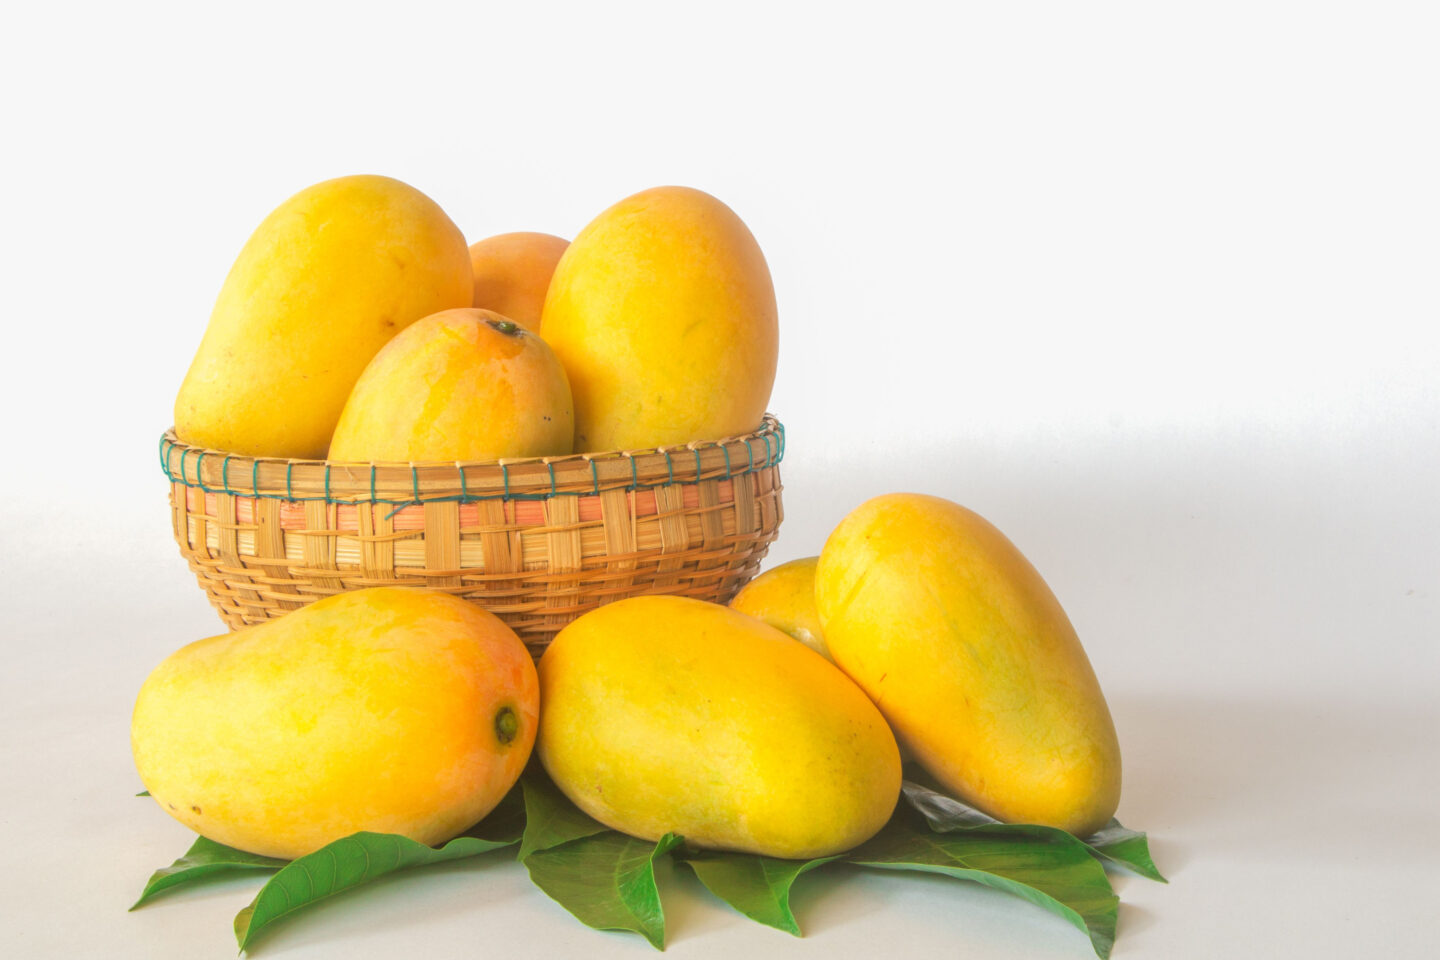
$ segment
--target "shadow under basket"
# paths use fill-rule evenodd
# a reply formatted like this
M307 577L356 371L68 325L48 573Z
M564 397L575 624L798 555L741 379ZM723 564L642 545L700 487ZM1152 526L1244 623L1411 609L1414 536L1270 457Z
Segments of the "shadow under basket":
M185 558L219 615L232 629L273 619L324 596L375 586L412 585L442 590L476 602L510 624L537 658L556 633L577 616L613 600L644 594L682 595L725 604L756 572L783 518L778 467L784 453L784 427L769 414L756 432L735 438L643 451L465 463L350 463L249 457L187 446L168 430L160 440L159 457L169 481L174 535Z

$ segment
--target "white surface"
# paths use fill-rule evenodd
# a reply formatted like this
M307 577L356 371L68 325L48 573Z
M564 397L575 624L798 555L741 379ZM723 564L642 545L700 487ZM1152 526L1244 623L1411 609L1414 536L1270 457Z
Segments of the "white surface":
M324 11L56 6L11 13L0 37L5 129L3 257L8 321L0 383L8 424L1 482L0 932L12 957L233 957L229 923L256 883L215 885L124 913L149 871L183 852L188 834L142 799L128 754L128 711L143 676L170 650L219 627L170 543L154 444L231 257L267 210L306 183L349 172L392 173L431 193L472 238L519 228L572 234L607 203L653 183L682 182L711 190L746 217L768 254L782 307L782 363L772 407L787 421L786 522L773 561L813 553L843 512L872 493L911 488L952 497L988 515L1030 555L1075 619L1115 712L1127 766L1121 819L1147 831L1170 886L1117 876L1123 907L1115 958L1431 957L1437 903L1440 635L1440 283L1436 17L1429 4L891 5L849 15L736 4L702 14L677 4L540 11L348 5ZM1026 903L945 879L836 874L807 877L796 896L802 941L749 923L708 898L688 875L664 876L675 957L925 956L1085 958L1084 937ZM650 956L643 940L582 928L498 857L443 867L330 903L265 939L259 957Z

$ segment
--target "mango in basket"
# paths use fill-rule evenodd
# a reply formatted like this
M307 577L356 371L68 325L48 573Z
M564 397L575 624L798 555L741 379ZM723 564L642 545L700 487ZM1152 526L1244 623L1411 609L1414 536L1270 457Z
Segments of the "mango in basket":
M1116 734L1103 694L1069 619L1039 573L1001 532L975 513L944 499L914 494L891 494L866 501L841 522L824 545L816 572L816 603L832 657L878 704L902 743L941 784L1002 820L1052 825L1084 837L1105 824L1116 811L1122 770Z
M573 441L573 416L570 390L564 369L544 340L493 311L466 308L441 312L414 323L382 348L363 372L341 414L328 453L331 461L455 461L570 454Z
M547 293L540 329L568 371L576 407L576 449L583 452L634 449L730 437L753 430L761 422L776 372L778 339L775 294L766 261L753 236L736 214L713 196L685 187L660 187L637 194L607 209L581 231L558 262Z
M818 857L850 849L873 835L889 819L900 792L900 760L895 740L880 713L859 688L824 658L764 623L726 607L682 597L646 596L613 602L578 618L561 631L541 659L542 721L536 752L555 783L586 813L609 826L644 839L657 839L672 830L698 846L791 858Z
M815 604L814 578L818 557L808 557L791 561L769 569L746 584L732 599L730 606L759 619L789 635L831 660Z
M408 185L382 176L353 176L323 182L299 192L271 213L245 244L226 279L175 404L175 428L180 439L188 444L255 456L323 458L343 405L366 364L391 337L419 318L445 309L471 306L473 290L469 253L460 231L431 199Z
M555 267L569 242L551 234L532 232L515 232L493 236L476 242L469 247L474 275L474 306L502 314L532 332L539 332L543 304Z
M138 772L154 800L181 823L212 840L262 855L293 858L360 830L399 833L432 845L464 831L492 809L516 781L530 754L538 722L537 680L532 658L514 632L482 608L443 593L405 588L376 588L331 596L272 621L190 644L170 656L145 680L132 717L132 745Z

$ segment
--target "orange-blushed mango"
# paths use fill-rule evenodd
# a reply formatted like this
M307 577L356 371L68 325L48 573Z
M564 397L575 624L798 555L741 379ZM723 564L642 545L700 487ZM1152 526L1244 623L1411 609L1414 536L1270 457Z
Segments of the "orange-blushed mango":
M769 399L777 364L778 334L775 295L766 260L750 231L730 208L705 192L681 187L658 187L631 196L603 212L582 230L562 256L551 280L542 316L542 332L568 370L576 406L576 449L583 452L636 449L737 436L758 428Z
M555 267L569 242L560 237L538 232L514 232L494 236L472 243L469 248L474 276L474 306L501 314L533 332L539 332L543 304Z
M538 724L538 684L532 658L515 633L493 615L464 600L440 592L406 588L373 588L328 597L277 619L190 644L171 655L152 672L141 689L132 718L132 749L141 780L160 807L187 827L217 842L265 856L295 858L357 831L398 833L430 845L449 839L484 817L515 783L530 754Z
M492 311L469 308L445 311L420 320L395 337L374 358L359 379L339 419L328 453L331 461L458 461L569 454L574 440L571 396L565 372L544 340Z
M819 857L848 850L872 836L889 819L900 793L900 760L895 740L880 713L853 682L825 659L761 621L722 606L682 597L646 596L613 602L580 617L561 631L541 659L542 723L536 752L555 783L583 811L608 826L648 840L674 831L696 846L791 858Z
M844 518L825 543L816 572L816 601L826 640L835 662L863 687L887 718L900 741L938 781L964 799L1006 821L1048 824L1085 837L1106 823L1117 808L1121 782L1120 752L1112 720L1092 667L1067 616L1038 572L1002 533L976 513L939 497L892 493L865 502Z

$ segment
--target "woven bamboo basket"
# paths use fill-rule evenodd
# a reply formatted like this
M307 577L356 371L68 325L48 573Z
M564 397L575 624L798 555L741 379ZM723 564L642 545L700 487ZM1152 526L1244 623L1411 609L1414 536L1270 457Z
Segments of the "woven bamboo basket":
M464 463L362 464L249 457L187 446L168 430L160 440L160 459L170 484L173 530L182 553L221 619L232 629L276 618L319 598L343 591L383 585L411 585L443 590L477 602L513 627L537 658L557 631L581 614L610 601L642 594L675 594L724 603L755 574L783 518L778 467L784 453L784 427L769 414L756 432L734 438L645 451Z

